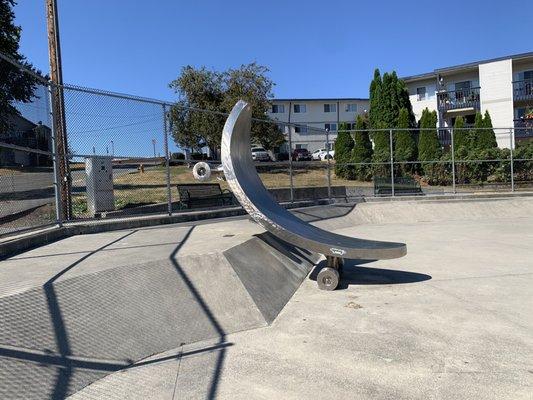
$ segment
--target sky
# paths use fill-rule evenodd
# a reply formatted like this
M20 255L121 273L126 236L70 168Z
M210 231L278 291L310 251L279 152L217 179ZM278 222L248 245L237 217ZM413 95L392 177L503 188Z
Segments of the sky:
M378 67L383 71L396 70L400 76L429 72L436 68L523 52L532 51L533 26L526 1L487 1L449 0L445 2L424 1L288 0L255 1L251 0L161 0L155 1L127 0L58 0L64 81L68 83L166 100L176 99L167 84L178 76L181 68L186 65L201 66L221 70L255 61L268 67L275 86L274 95L281 98L346 97L367 97L369 84L374 68ZM20 0L15 9L17 23L22 26L21 52L35 65L48 73L47 39L44 0Z
M533 26L526 1L486 1L450 0L443 2L405 0L400 1L312 0L198 0L194 1L176 0L143 1L139 0L58 0L64 83L170 101L178 97L167 85L188 65L224 70L255 61L270 68L270 78L275 82L274 95L279 98L313 98L368 97L369 82L377 66L382 72L396 70L400 77L432 71L437 68L530 51ZM157 106L68 92L65 97L69 147L78 154L105 154L115 148L115 155L152 156L154 139L157 154L164 154L161 109ZM21 52L42 72L49 72L45 6L45 0L19 0L15 10L17 24L22 27ZM25 115L35 122L48 118L45 96L41 96L34 104L23 105ZM175 144L170 142L170 151L177 151Z

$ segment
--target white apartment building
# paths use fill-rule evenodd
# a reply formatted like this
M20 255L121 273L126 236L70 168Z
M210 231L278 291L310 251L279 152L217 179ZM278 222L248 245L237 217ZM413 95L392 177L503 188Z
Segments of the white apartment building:
M423 108L438 111L439 127L450 127L454 124L456 117L460 115L464 117L466 124L474 124L475 113L479 111L484 114L488 109L494 128L532 128L525 130L516 129L515 136L516 140L528 139L533 137L533 120L524 119L527 112L533 108L533 52L504 57L437 69L432 72L402 78L406 83L415 115L420 120ZM499 147L511 147L508 131L495 129L496 136Z
M337 136L339 124L343 122L354 124L357 115L368 112L369 100L365 98L324 98L320 99L273 99L272 108L268 114L272 119L291 124L289 127L285 126L284 131L288 134L290 128L292 148L307 148L311 153L315 150L327 147L325 129L329 129L329 143L331 148ZM280 150L288 153L288 146Z

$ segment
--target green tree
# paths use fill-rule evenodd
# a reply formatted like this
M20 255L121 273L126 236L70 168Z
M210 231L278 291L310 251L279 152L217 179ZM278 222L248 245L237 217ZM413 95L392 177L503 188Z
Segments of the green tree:
M356 131L354 135L354 147L352 151L351 160L352 163L371 163L373 151L369 135L367 120L362 116L358 114L355 126ZM371 170L369 165L354 165L354 176L356 179L365 181L371 179Z
M484 125L483 116L479 111L475 115L474 129L471 129L469 133L469 142L468 151L475 149L479 149L482 148L481 143L481 139L483 136L483 131Z
M442 153L439 141L436 127L437 123L437 115L435 111L430 112L427 108L423 110L419 125L420 129L418 147L418 159L422 161L421 165L425 178L429 184L442 184L446 176L446 165L435 162L440 160Z
M196 68L189 66L182 68L180 76L168 85L181 97L171 109L172 134L175 141L180 147L198 149L207 146L214 152L220 146L221 134L226 118L219 113L228 113L239 99L245 100L251 105L252 117L265 120L265 115L270 106L273 95L272 90L274 84L267 75L268 69L253 62L239 68L221 72L209 70L204 67ZM285 139L283 134L275 123L253 122L252 127L252 141L260 144L268 150L281 144Z
M430 112L427 108L423 110L421 118L419 122L420 130L418 146L418 159L422 161L434 161L439 159L441 155L441 147L439 141L436 127L437 121L437 115L435 111Z
M250 104L252 111L252 118L263 120L267 118L265 115L270 108L273 95L272 90L274 86L274 82L268 77L269 69L254 62L235 69L230 69L222 74L224 85L223 110L229 113L238 100L243 100ZM251 129L251 138L253 142L258 143L267 150L271 149L282 144L286 140L283 132L279 129L277 124L272 123L268 124L261 122L253 121Z
M478 139L478 149L492 149L498 147L494 130L489 112L486 109L484 116L482 125L484 129L480 132Z
M12 104L18 102L26 103L31 101L34 96L38 81L29 74L22 71L5 60L0 59L0 132L9 128L10 115L20 115L20 113ZM12 8L16 5L16 0L0 0L0 52L19 64L39 75L42 73L33 67L19 51L19 43L21 35L21 27L14 24L15 16Z
M455 121L454 126L454 133L453 131L454 139L454 150L455 156L457 156L460 148L464 148L466 149L470 146L469 139L469 130L464 128L465 124L463 116L458 116Z
M375 69L374 73L374 77L370 84L369 95L369 107L370 107L368 115L369 119L369 123L371 127L375 127L381 121L382 107L381 96L382 82L381 75L379 69Z
M171 109L172 134L176 144L183 148L191 148L197 151L202 147L207 146L214 151L220 143L220 135L224 122L224 117L216 113L224 111L222 105L224 97L223 76L218 72L208 70L204 67L197 69L191 66L186 66L182 68L180 76L168 85L177 92L181 97ZM196 111L193 109L208 110L215 112L213 113Z
M352 150L354 147L354 142L351 136L351 133L347 131L348 128L346 123L341 123L339 126L339 131L334 145L335 157L335 174L339 177L350 179L353 179L354 171L353 165L345 165L350 162Z
M390 172L390 149L390 131L384 122L378 122L377 124L371 132L371 136L374 143L373 149L372 160L375 164L373 167L373 175L380 177L389 176Z
M412 133L409 118L409 113L406 108L402 108L399 113L397 127L399 130L394 132L394 160L399 162L406 161L413 161L416 157L416 143ZM406 168L403 168L404 171Z
M408 92L404 82L398 78L396 72L389 73L385 73L381 76L379 69L375 69L374 77L370 85L369 95L370 101L369 120L371 128L376 128L378 124L390 128L397 126L400 111L403 107L407 110L409 119L409 127L415 127L415 119L410 101Z

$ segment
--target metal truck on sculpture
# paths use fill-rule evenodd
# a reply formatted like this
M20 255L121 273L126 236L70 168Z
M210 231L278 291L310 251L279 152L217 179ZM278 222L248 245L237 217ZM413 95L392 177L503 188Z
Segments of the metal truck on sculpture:
M328 264L318 273L317 282L320 289L334 290L339 282L344 259L378 260L398 258L406 255L406 244L400 243L368 240L344 236L320 229L298 218L281 206L276 201L264 186L256 170L251 155L250 144L251 110L249 105L242 100L236 103L226 121L222 134L221 153L222 163L221 167L215 168L206 163L196 163L193 172L198 180L207 180L213 171L222 172L232 192L242 206L255 221L277 237L295 246L324 255Z

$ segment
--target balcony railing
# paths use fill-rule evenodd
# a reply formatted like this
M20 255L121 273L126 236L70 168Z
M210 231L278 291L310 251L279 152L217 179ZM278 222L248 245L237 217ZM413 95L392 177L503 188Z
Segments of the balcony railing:
M473 88L453 91L443 91L437 93L438 105L439 110L444 111L468 108L476 110L480 110L480 88L478 87Z
M514 100L533 100L533 79L525 79L527 80L515 81L513 83L513 88Z
M515 121L514 119L515 133L515 137L517 140L533 138L533 119L516 119Z

